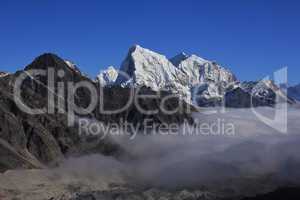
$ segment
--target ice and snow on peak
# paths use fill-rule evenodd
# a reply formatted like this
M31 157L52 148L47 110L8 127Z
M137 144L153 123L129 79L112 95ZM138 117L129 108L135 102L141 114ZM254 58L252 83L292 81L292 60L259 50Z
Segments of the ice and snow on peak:
M116 82L117 84L126 85L130 84L149 87L156 91L159 90L165 89L178 94L187 100L191 100L192 93L196 94L204 98L209 98L220 97L222 96L227 85L237 80L234 75L228 70L227 70L216 63L202 58L195 55L188 55L184 53L181 53L170 59L168 59L163 55L137 45L130 48L126 58L121 65L120 70L129 76L119 75ZM196 91L197 88L201 88L200 91ZM205 87L201 85L206 83Z
M279 96L283 96L280 88L275 85L272 81L250 82L239 83L233 73L216 62L205 59L195 55L189 55L181 53L170 59L163 55L137 45L133 45L129 50L127 55L120 68L118 73L112 66L103 72L98 76L98 80L104 85L111 84L115 84L123 86L145 86L150 88L155 91L164 90L177 94L188 102L201 106L208 106L221 105L226 99L233 99L233 104L243 105L244 101L247 102L246 98L253 96L257 99L257 105L273 105L273 96L279 94Z
M106 70L102 70L97 77L97 79L102 86L110 85L114 84L118 76L118 72L113 66L109 66Z
M185 96L189 94L189 89L183 85L184 75L181 70L177 69L165 56L150 50L142 47L138 45L136 45L130 48L127 56L123 62L121 66L120 70L129 76L125 77L124 75L119 75L116 82L122 84L126 83L127 84L132 83L138 86L146 86L156 90L166 89L177 93L181 96Z
M1 78L5 77L9 75L9 73L4 72L0 72L0 78Z
M182 71L189 76L190 80L190 84L194 84L210 82L218 83L222 82L226 83L230 83L236 81L236 79L234 75L228 70L222 67L215 62L204 59L195 55L191 55L191 56L181 62L178 67Z
M196 55L191 55L180 63L178 67L188 78L188 84L192 91L192 101L197 103L199 105L208 105L217 104L221 102L227 87L237 81L233 73L217 64L216 62L207 60L200 57Z
M72 70L78 73L81 73L76 64L75 65L72 61L66 60L64 60L68 67Z

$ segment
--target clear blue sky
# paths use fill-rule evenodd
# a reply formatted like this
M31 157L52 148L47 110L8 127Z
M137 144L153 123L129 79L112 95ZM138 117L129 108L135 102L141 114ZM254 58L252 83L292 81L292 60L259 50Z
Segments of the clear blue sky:
M74 61L81 69L93 78L100 70L109 65L119 66L131 45L136 44L155 50L170 57L181 51L197 54L208 59L215 60L231 69L242 80L259 79L284 66L289 66L289 79L291 84L300 82L300 1L294 0L231 0L184 0L180 1L172 0L111 0L107 1L95 0L80 1L32 0L21 1L13 0L2 0L0 4L0 70L12 72L23 67L30 62L37 56L45 52L53 52L64 58Z

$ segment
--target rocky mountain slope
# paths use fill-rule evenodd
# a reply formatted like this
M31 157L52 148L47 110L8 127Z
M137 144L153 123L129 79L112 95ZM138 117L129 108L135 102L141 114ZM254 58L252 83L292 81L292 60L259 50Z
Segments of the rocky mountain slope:
M225 105L228 107L241 108L245 108L253 106L255 107L260 106L275 106L277 103L286 102L290 104L294 104L295 103L294 99L286 95L283 90L273 83L273 81L267 80L263 80L261 81L257 81L243 82L239 84L235 85L234 84L231 88L227 88L225 95Z
M68 116L69 106L67 84L72 83L78 83L83 81L92 85L97 89L97 98L102 97L104 110L115 110L124 106L131 96L144 95L160 95L156 99L139 98L140 106L146 110L159 109L158 113L145 114L133 103L120 113L102 113L99 107L87 114L76 115L75 119L86 119L106 124L128 122L141 129L138 124L148 119L153 123L159 124L166 123L172 123L181 124L185 121L192 123L191 113L187 112L191 103L200 106L211 106L222 105L225 101L225 106L243 108L252 106L274 106L276 102L276 96L280 96L282 100L286 100L285 94L271 81L249 82L239 83L235 75L215 62L206 60L194 55L189 55L182 53L169 60L164 56L138 46L134 46L130 50L120 69L121 73L111 67L99 75L97 81L93 81L83 74L74 63L64 60L53 54L45 54L40 56L22 70L12 74L0 73L0 172L6 172L0 175L0 199L5 195L23 199L55 199L64 200L103 199L210 199L222 199L222 191L215 192L214 188L209 190L203 187L174 190L170 190L162 188L142 188L132 185L123 184L121 180L113 180L117 185L110 185L107 180L99 179L93 174L88 176L89 180L97 182L95 188L79 180L80 172L75 172L69 177L64 172L48 171L49 167L59 166L62 162L69 158L94 154L110 156L120 159L126 158L125 162L137 159L110 137L100 140L98 135L80 135L77 122L74 126L68 126ZM24 73L28 75L21 88L21 99L31 108L46 108L55 112L35 115L29 114L21 110L14 98L13 86L18 76ZM246 184L238 194L244 194L248 189L262 192L262 187L269 191L268 185L265 180L258 181L254 180L252 185L248 188L248 180L231 183L233 187L223 193L233 194L236 185ZM81 107L87 107L92 99L90 92L85 88L79 88L75 94L74 102ZM159 110L164 97L170 97L164 103L166 109L180 108L174 113L168 114ZM47 77L52 72L54 76L54 86L61 85L52 91ZM38 76L30 75L30 70L48 70L44 76ZM62 103L65 109L63 113L56 104L62 99L66 99ZM55 100L55 105L49 104L49 97L52 93ZM22 172L9 170L18 168L33 169ZM63 89L64 93L60 96L58 89ZM293 99L287 98L288 102L293 103ZM124 76L122 72L128 73L128 77ZM192 105L191 110L195 111Z
M107 155L112 155L117 156L121 153L125 153L120 148L109 139L99 140L93 136L80 136L78 125L68 126L68 117L69 105L68 92L66 86L70 82L75 84L82 81L88 82L100 92L96 94L103 99L103 105L105 110L109 109L113 110L121 107L126 104L132 93L128 88L124 88L117 86L100 90L99 85L82 74L76 66L67 62L55 55L51 54L45 54L40 56L24 69L13 74L3 76L0 80L0 118L2 122L0 124L0 171L4 171L8 169L23 168L42 168L46 166L54 166L66 157L98 152ZM151 123L182 123L186 119L191 120L190 114L184 111L187 104L181 104L179 98L172 98L165 102L167 108L181 107L178 112L171 115L161 112L149 115L143 113L132 103L123 112L112 114L107 114L101 113L98 107L92 112L85 115L75 115L76 119L86 118L92 121L99 121L106 124L111 122L118 123L125 122L132 123L136 125L146 119L150 119ZM20 99L15 101L13 87L18 76L26 73L26 78L21 87L21 97L23 102L31 108L48 108L48 111L53 109L53 113L36 114L34 115L24 112L17 104ZM83 107L87 107L92 97L86 88L79 88L76 93L74 101L76 105ZM49 68L54 69L53 86L55 86L59 83L65 85L65 90L63 96L58 96L56 86L53 90L49 84L47 74L52 73ZM146 99L140 99L141 106L146 109L160 108L161 98L148 100ZM48 70L45 76L36 76L30 75L30 70L38 70ZM154 94L155 92L147 88L143 88L133 93L134 96L137 92L145 94ZM56 104L63 99L66 100L61 104L66 110L61 110ZM55 105L49 104L49 98L53 95L55 101ZM170 95L166 92L160 95Z
M2 121L0 124L0 146L1 150L0 161L0 171L4 171L8 169L21 168L42 168L47 165L55 165L63 159L65 155L81 153L87 147L83 139L79 137L77 127L68 127L66 113L45 114L33 115L23 112L17 104L14 98L13 88L16 78L24 71L20 71L0 79L0 114ZM47 107L48 100L47 96L48 90L46 81L48 77L37 77L36 79L26 78L21 88L21 96L24 102L31 108L40 108ZM57 77L56 81L78 81L86 79L74 69L69 67L63 60L54 55L46 54L39 57L32 63L25 68L25 72L31 69L44 69L51 65L57 70L63 70L66 75L63 79ZM98 149L98 152L111 151L107 149L116 149L113 144L108 144L110 143L104 140ZM85 105L87 97L78 99L80 104Z

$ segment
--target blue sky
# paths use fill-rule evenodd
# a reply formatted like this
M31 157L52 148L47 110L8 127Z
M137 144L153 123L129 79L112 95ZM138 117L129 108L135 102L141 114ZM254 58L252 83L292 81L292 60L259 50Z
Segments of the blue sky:
M265 76L284 66L289 66L289 80L291 84L300 83L300 1L294 0L225 0L205 0L177 0L133 0L129 1L117 0L102 1L98 0L77 1L35 0L18 1L14 0L2 0L0 4L0 70L12 72L23 67L28 64L36 57L45 52L53 52L64 58L72 60L86 73L93 77L102 69L109 65L119 66L126 55L128 48L136 43L170 57L182 51L196 54L202 57L216 61L232 70L240 80L255 80Z

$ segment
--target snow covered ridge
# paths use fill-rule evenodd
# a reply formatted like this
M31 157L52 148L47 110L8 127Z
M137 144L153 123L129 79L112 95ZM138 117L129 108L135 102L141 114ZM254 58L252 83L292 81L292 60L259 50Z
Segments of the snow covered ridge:
M65 62L70 69L78 73L81 73L77 66L75 66L77 65L72 62L68 60L65 60Z
M187 76L180 70L173 65L165 56L136 45L130 48L127 56L123 62L120 68L121 74L117 77L116 83L125 86L131 84L135 86L145 86L150 87L153 91L163 90L167 90L177 94L182 97L186 99L190 99L190 90L187 86ZM123 74L127 74L126 78Z
M9 73L4 72L0 72L0 78L1 78L5 77L9 75Z
M129 76L125 78L123 75L119 75L115 83L124 86L131 84L138 86L146 86L156 91L161 90L167 90L180 96L187 101L193 101L193 94L200 93L194 88L201 88L203 94L202 98L221 97L224 93L226 87L230 84L236 81L235 76L228 70L222 67L216 63L199 57L195 55L189 55L182 53L170 59L165 56L142 47L138 45L136 45L130 48L127 56L120 67L120 70Z
M223 105L224 101L229 101L228 106L233 107L249 107L250 98L255 98L257 101L257 106L266 105L270 106L274 105L276 94L284 96L280 89L271 81L254 82L246 82L240 83L232 72L214 61L207 60L196 55L188 55L185 53L181 53L169 59L163 55L137 45L130 48L126 57L122 63L119 71L112 67L110 67L99 74L97 78L102 85L120 85L124 87L137 86L145 86L150 88L155 91L166 90L176 94L187 102L195 105L204 106L219 106Z

